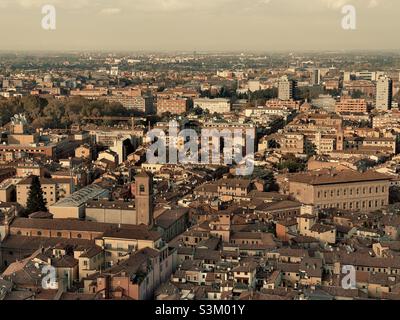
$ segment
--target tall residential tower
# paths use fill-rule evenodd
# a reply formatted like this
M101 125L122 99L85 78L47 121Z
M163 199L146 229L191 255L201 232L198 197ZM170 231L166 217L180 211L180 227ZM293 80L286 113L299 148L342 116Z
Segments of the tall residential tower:
M292 80L290 80L287 76L283 76L279 81L278 88L278 98L281 100L290 100L295 99L295 94L297 83L296 81Z
M393 91L393 82L389 77L385 76L381 76L377 81L376 88L376 109L383 111L387 111L387 110L391 109L392 105Z

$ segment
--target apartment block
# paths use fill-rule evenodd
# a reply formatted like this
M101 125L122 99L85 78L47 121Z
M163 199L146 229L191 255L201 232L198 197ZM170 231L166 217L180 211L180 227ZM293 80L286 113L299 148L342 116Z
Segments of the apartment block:
M120 103L126 108L131 110L135 110L141 112L145 114L150 114L154 112L154 102L152 97L150 96L135 96L119 95L117 96L108 96L107 99L109 102L113 102Z
M291 100L295 98L295 94L297 83L296 81L292 80L290 80L286 75L279 80L278 85L278 99L283 100Z
M194 99L194 107L199 107L204 110L208 110L211 114L216 113L222 114L225 113L229 113L231 110L231 101L228 99L221 98L217 99L200 98L198 99Z
M303 173L294 175L289 178L289 186L290 194L299 201L305 204L314 206L318 208L336 208L346 210L360 210L369 212L379 210L384 208L388 205L389 199L389 194L390 178L385 175L373 172L360 173L348 170L348 171L337 172L332 170L323 170L323 171Z
M393 95L393 81L389 78L386 76L382 76L377 80L376 87L376 108L379 110L387 110L391 109L392 105Z
M164 113L168 112L175 115L179 115L184 113L188 111L189 107L189 100L186 98L172 98L168 99L158 99L157 102L157 115L161 115Z
M368 107L367 103L365 99L357 99L343 98L340 100L341 101L336 103L336 113L364 113L368 112Z

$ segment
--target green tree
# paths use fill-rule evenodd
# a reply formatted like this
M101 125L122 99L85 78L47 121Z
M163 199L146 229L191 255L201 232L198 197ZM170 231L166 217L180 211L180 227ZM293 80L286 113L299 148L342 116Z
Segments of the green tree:
M40 181L38 176L32 176L31 184L27 202L27 206L26 213L29 214L41 211L47 212L48 211L46 207L46 200L44 199Z
M194 107L192 111L192 113L196 115L197 116L201 116L204 112L204 110L202 108L198 107Z
M268 100L273 99L278 97L278 89L276 88L270 88L272 89L268 89L256 91L251 93L251 100Z
M278 149L280 148L280 144L276 141L278 140L273 139L271 140L269 140L268 143L268 148L271 149Z
M267 188L265 188L267 192L277 192L279 191L279 187L277 183L274 175L273 172L268 172L264 178L266 184L265 187Z
M34 119L41 115L44 107L47 106L48 102L46 99L36 96L25 96L21 98L21 100L24 108L24 112L31 118Z
M400 203L400 188L397 186L391 186L389 192L389 203L392 204L396 204Z
M358 90L356 90L351 93L351 98L355 99L359 99L363 97L363 95L364 95L362 91Z
M315 156L317 153L317 148L315 144L311 143L308 143L307 141L305 148L305 152L309 158L310 157Z
M64 104L60 101L54 99L50 99L48 104L43 110L43 115L51 120L52 124L54 128L61 126L61 120L65 113L64 106Z
M300 160L294 157L290 158L286 158L288 159L281 161L281 163L277 164L277 165L278 170L286 170L290 173L295 173L303 171L307 168L306 167L305 163Z
M172 116L171 112L168 111L163 113L162 114L161 116L163 121L167 121L171 119L172 117Z

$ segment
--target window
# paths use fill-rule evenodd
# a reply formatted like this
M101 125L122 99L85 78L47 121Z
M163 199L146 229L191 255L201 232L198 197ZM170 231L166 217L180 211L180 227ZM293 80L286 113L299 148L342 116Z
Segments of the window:
M145 186L144 185L140 185L140 192L143 193L145 192Z
M41 236L42 234L41 230L40 232L39 230L37 233L38 236Z
M77 234L77 236L79 239L83 237L82 236L81 234Z
M62 233L61 232L57 232L57 237L62 237Z

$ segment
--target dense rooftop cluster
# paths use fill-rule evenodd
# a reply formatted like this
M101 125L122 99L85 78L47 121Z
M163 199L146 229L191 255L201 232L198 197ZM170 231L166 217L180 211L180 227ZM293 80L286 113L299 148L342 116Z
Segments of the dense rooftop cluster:
M0 58L0 115L1 121L0 168L0 300L131 300L275 300L400 299L400 160L399 155L400 113L399 109L400 69L394 60L391 67L372 56L329 54L324 55L296 54L284 56L182 54L170 55L118 55L86 54L61 57L46 57L47 65L38 57L34 70L18 58ZM172 133L189 128L197 134L198 155L186 163L171 161L174 148L186 155L187 138ZM148 133L155 129L165 132L167 161L155 163L147 158L153 144ZM237 175L243 163L232 159L232 149L251 150L251 171L246 175ZM216 145L217 155L209 164L200 157ZM204 130L212 130L218 139L200 139ZM242 137L231 144L222 135L238 133ZM371 71L361 70L359 60L369 64Z

